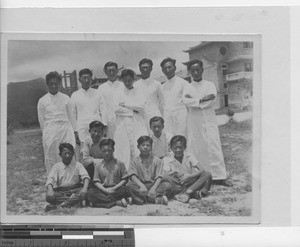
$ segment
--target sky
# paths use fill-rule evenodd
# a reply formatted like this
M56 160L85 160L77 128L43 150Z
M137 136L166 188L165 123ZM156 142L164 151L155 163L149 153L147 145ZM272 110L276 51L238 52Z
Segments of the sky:
M93 76L98 78L105 77L103 70L104 64L109 61L114 61L121 67L132 69L139 74L138 62L144 58L150 58L154 62L152 76L156 78L163 75L161 70L160 63L165 57L171 57L176 59L177 71L187 68L182 63L189 60L188 53L182 51L201 43L199 42L147 41L50 41L10 40L8 46L8 82L16 82L32 80L40 77L45 78L45 75L51 71L57 71L62 74L63 71L70 72L74 70L78 71L84 68L90 68L93 72Z

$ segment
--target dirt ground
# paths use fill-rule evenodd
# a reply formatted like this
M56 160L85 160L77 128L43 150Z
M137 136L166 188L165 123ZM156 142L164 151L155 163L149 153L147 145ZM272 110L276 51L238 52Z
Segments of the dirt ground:
M251 119L240 123L232 121L220 127L220 132L222 147L228 175L228 181L232 186L228 187L213 185L209 196L200 200L191 199L189 203L185 204L174 200L170 200L168 206L160 205L146 205L140 206L134 205L130 205L126 208L116 206L110 209L94 208L89 207L83 208L72 208L55 210L45 213L46 202L45 197L46 190L44 186L46 179L46 171L43 162L43 150L40 131L17 131L8 139L9 143L7 146L7 215L14 215L110 215L163 216L251 216L252 194L252 179L251 175L252 165L252 128Z

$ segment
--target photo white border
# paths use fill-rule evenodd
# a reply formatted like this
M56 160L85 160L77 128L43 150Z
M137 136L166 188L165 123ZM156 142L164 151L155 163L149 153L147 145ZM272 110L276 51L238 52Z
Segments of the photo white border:
M191 217L187 216L109 216L102 215L96 216L55 216L51 215L45 216L25 215L7 215L6 210L6 196L2 202L1 217L3 222L8 223L41 223L45 222L54 223L68 223L73 224L77 222L86 223L96 223L100 221L105 224L197 224L218 224L222 223L231 224L260 224L260 169L261 115L261 36L257 34L246 35L194 34L155 34L151 33L137 34L107 34L87 33L83 34L75 33L56 34L52 33L44 34L15 33L13 34L3 34L2 39L2 54L1 61L3 65L1 74L2 78L2 83L6 84L7 78L7 73L9 69L7 66L8 42L17 40L20 41L26 40L41 41L118 41L142 41L185 42L196 42L205 41L220 42L224 41L241 42L245 41L254 43L253 56L254 67L253 78L254 84L253 88L254 92L253 117L253 149L252 158L253 162L251 174L253 178L252 185L252 205L248 205L251 209L251 216L236 217L232 216L195 216ZM1 183L1 194L7 195L6 184L7 179L6 172L6 158L7 151L5 146L6 142L6 128L5 123L2 129L2 133L1 144L2 148L1 152L1 172L2 176ZM7 101L7 87L2 85L1 105L2 119L6 119Z

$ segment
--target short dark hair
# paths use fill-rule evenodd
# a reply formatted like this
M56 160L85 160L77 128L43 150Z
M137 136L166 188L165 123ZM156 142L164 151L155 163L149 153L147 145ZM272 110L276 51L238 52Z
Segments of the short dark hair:
M74 147L69 143L61 143L59 146L59 153L62 153L63 149L65 148L69 149L73 154L74 152Z
M89 124L89 128L91 131L92 128L99 127L102 129L104 129L104 124L99 121L93 121Z
M147 141L150 142L150 143L152 147L153 142L152 138L149 136L145 136L147 135L143 136L140 136L137 141L139 147L142 143L143 143Z
M80 77L84 74L89 74L92 78L93 74L92 71L90 69L86 68L85 68L79 71L79 77Z
M124 69L121 74L121 78L123 79L124 77L128 76L128 75L133 77L134 79L134 74L135 74L133 70L129 69Z
M186 142L187 142L185 137L181 135L176 135L172 137L170 141L170 145L171 149L172 147L176 142L181 142L185 148L186 146Z
M151 118L149 122L150 126L152 126L150 125L154 122L160 121L162 124L163 126L164 124L164 119L162 117L158 116L155 116Z
M164 64L168 62L171 62L175 67L176 65L176 60L169 57L165 58L160 64L161 68L163 68Z
M153 63L151 59L145 58L143 59L139 62L139 67L143 64L147 63L152 67L153 67Z
M107 67L114 66L117 70L118 68L118 67L117 63L109 61L110 62L107 62L104 66L104 71L108 70L107 69Z
M46 84L48 84L49 80L53 78L59 79L57 80L60 82L61 82L61 78L60 74L56 71L53 71L49 73L46 75Z
M113 148L111 149L114 149L115 143L115 141L109 138L107 139L102 139L104 140L100 141L99 146L100 148L104 146L109 146Z
M201 60L197 59L194 59L190 61L187 63L187 69L190 70L191 66L195 64L199 64L202 69L203 67L203 62Z

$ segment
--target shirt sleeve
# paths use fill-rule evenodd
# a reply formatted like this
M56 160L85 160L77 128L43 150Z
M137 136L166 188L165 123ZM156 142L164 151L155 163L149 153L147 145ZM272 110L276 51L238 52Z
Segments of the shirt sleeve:
M191 168L193 168L194 171L195 169L202 172L203 171L205 171L203 167L201 166L199 161L191 154L188 154L189 166L190 164Z
M99 106L101 121L104 125L107 125L108 123L107 111L107 107L105 102L104 97L100 91L98 93L99 100L98 98L99 102Z
M163 162L163 171L167 173L168 173L172 171L172 168L170 164L170 158L166 157L164 157Z
M94 163L94 160L90 153L90 149L89 144L87 138L83 143L81 151L80 151L82 159L82 163L84 167L90 166L89 165Z
M128 171L128 176L130 177L134 175L136 175L139 179L138 168L139 164L137 163L139 163L137 159L134 159L130 164Z
M163 117L164 115L164 101L162 89L162 86L160 82L158 82L158 87L157 91L158 95L158 102L160 111Z
M119 103L123 101L122 98L122 97L121 93L119 93L116 98L114 102L115 102L115 111L116 115L127 116L133 116L133 110L125 107L124 106L120 106Z
M42 102L41 103L41 99L40 101L39 99L37 107L38 119L42 132L44 128L45 114L45 109Z
M162 177L163 169L164 165L162 160L156 157L154 158L155 168L155 180L157 180L157 179Z
M100 164L96 164L95 166L94 175L93 182L97 182L102 183L101 179L100 174L101 169Z
M217 91L215 86L212 82L208 82L208 86L207 91L205 95L206 96L212 94L216 97L217 95ZM208 107L212 107L214 104L215 100L208 100L210 101L201 102L203 103L199 104L201 109L208 108Z
M83 182L85 178L89 179L90 181L91 179L88 174L87 171L81 163L77 162L79 174L80 177L82 182Z
M45 186L46 187L51 184L54 188L57 187L57 183L58 173L57 167L55 164L51 169L51 170L48 176Z
M73 128L73 131L77 131L77 122L76 118L77 120L76 114L77 114L75 102L72 100L67 96L68 97L67 108L68 117L71 124Z
M124 163L120 162L119 165L120 176L121 180L127 180L129 176L126 168Z
M196 90L192 88L194 87L190 85L186 85L188 86L185 86L183 93L183 102L186 106L187 107L191 107L200 108L200 102L199 104L200 98L201 97L194 97L190 98L186 97L184 97L188 94L192 96L193 94L193 90Z
M133 101L134 100L126 101L125 103L125 107L131 110L134 110L139 112L143 112L145 107L146 102L144 97L143 100L141 96L139 96Z

